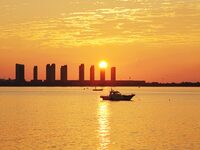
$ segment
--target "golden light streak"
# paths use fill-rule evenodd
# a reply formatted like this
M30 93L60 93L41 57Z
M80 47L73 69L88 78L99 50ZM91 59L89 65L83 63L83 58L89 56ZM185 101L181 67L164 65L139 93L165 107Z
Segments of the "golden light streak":
M98 127L99 143L99 150L101 150L108 149L110 142L110 128L109 115L110 117L109 103L105 102L101 102L103 101L99 102L97 114L98 114Z

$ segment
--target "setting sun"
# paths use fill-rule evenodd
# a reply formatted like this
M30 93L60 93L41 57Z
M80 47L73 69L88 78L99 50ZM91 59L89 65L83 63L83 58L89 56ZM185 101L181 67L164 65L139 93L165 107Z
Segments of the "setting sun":
M107 68L107 62L106 61L102 61L99 63L99 67L102 68Z

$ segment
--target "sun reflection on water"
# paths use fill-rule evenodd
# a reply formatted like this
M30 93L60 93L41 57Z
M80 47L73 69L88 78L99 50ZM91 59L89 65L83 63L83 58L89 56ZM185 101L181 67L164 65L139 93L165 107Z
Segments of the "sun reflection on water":
M98 127L99 143L99 149L102 150L108 149L108 147L110 143L110 125L109 118L110 114L109 107L109 103L105 102L100 102L98 105L98 113L97 111L98 119Z

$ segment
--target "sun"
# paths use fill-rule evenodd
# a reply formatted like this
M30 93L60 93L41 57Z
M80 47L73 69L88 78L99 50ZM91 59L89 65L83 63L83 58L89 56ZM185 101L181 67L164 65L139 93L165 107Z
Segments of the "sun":
M101 61L99 64L100 69L101 68L105 68L103 69L107 68L107 62L105 61Z

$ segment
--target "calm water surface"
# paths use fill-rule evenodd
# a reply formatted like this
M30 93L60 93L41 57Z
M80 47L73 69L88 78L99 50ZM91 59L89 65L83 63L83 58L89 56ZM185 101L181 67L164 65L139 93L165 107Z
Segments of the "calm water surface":
M136 95L133 102L117 102L101 101L99 96L103 94L107 94L110 88L104 88L104 92L93 92L91 88L62 88L8 88L2 87L0 90L0 150L43 150L47 149L64 150L136 150L200 150L200 88L119 88L115 88L124 93L135 93Z

